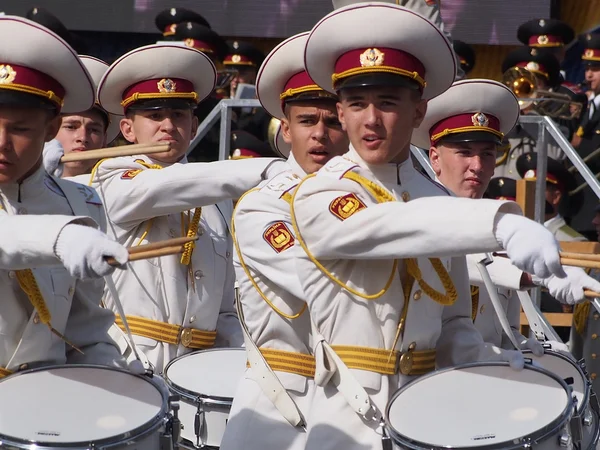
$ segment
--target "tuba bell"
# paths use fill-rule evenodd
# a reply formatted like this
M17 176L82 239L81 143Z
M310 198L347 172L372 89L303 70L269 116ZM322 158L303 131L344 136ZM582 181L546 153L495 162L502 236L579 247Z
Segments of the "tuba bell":
M522 67L512 67L503 74L503 83L514 93L518 100L522 111L530 108L541 115L548 116L555 119L564 119L568 120L577 119L580 115L583 107L582 103L573 101L569 95L547 90L542 90L537 88L537 80L534 73Z

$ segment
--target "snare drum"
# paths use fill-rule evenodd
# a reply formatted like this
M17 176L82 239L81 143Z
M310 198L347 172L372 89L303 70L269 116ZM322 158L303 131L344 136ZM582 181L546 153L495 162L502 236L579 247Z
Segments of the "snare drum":
M165 448L173 448L170 432L171 418L168 412L168 400L157 387L144 377L135 375L123 370L107 367L83 365L68 365L35 369L17 373L0 381L0 447L10 449L30 449L34 448L53 449L96 449L159 450Z
M535 356L529 351L523 352L527 358L530 358L543 368L554 373L563 379L572 389L572 394L576 399L576 413L573 419L578 423L574 423L572 428L574 439L579 440L576 436L578 431L573 428L577 426L581 432L581 450L595 449L600 433L600 429L597 411L591 404L591 400L598 401L595 398L591 399L591 384L579 364L567 356L555 351L546 350L544 356Z
M573 413L573 403L567 384L556 375L546 370L529 365L519 371L510 368L507 363L493 362L463 365L434 372L416 379L396 392L386 408L386 426L393 442L400 449L476 448L495 449L514 449L532 446L536 449L557 449L564 448L561 443L569 444L570 434L570 420Z
M187 448L211 447L218 448L224 434L234 395L246 369L246 351L242 348L223 348L195 352L176 358L167 365L164 372L164 377L170 389L181 397L180 419L183 425L181 446Z

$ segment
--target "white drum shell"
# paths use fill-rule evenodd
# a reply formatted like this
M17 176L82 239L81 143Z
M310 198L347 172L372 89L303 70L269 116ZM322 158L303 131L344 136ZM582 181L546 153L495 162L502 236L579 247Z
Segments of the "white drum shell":
M416 379L396 392L386 408L387 428L397 449L419 450L445 448L462 449L521 449L529 441L536 450L560 450L559 435L569 428L569 421L573 413L573 403L566 385L562 379L544 369L528 366L522 371L514 371L506 362L467 364L434 372Z
M12 450L31 449L41 450L68 449L129 450L161 450L160 438L168 421L167 399L149 380L122 370L108 367L85 365L67 365L43 368L20 372L2 380L0 384L0 403L6 411L0 411L0 427L12 428L12 433L4 431L0 435L1 447ZM15 417L21 421L22 426L14 426ZM135 428L126 429L132 423Z
M563 379L573 378L573 382L572 386L573 394L577 399L577 410L580 416L581 425L583 434L582 445L582 450L590 450L596 448L596 444L600 433L600 426L598 414L590 407L591 385L578 363L566 356L558 352L546 350L543 356L535 356L529 351L524 351L525 356L531 359L545 369L557 375Z
M199 351L176 358L167 365L164 372L164 377L171 391L181 397L179 416L183 426L182 437L191 444L197 444L197 439L195 428L196 414L199 408L203 411L200 421L200 445L219 447L223 437L234 395L246 369L246 351L242 348L223 348Z

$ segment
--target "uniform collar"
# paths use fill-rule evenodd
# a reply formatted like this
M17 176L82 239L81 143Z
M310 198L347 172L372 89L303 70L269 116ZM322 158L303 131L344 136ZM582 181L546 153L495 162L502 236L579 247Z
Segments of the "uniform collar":
M40 167L31 175L20 183L12 183L0 185L0 190L11 203L25 202L34 198L43 193L46 188L45 183L45 178L49 177L42 164Z
M415 171L412 161L410 157L400 163L390 163L378 165L367 164L350 143L349 152L344 156L346 157L360 166L370 171L376 178L384 183L397 184L401 184L402 180L407 181Z
M293 153L293 149L287 160L287 162L291 168L294 174L303 178L307 175L306 173L298 163L295 159Z

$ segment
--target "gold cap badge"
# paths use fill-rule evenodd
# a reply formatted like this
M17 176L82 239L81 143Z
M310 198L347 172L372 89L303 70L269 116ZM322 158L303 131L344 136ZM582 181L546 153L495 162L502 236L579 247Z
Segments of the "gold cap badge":
M161 79L157 84L157 85L159 92L164 93L171 93L176 92L176 84L173 80L166 78L168 79Z
M541 45L545 45L548 44L549 40L548 36L546 35L539 35L537 39L537 43Z
M232 57L232 62L235 63L239 63L241 60L241 56L238 54L234 54Z
M489 124L489 120L485 114L481 112L475 114L471 117L473 125L476 126L487 127Z
M538 71L540 68L538 63L534 62L528 62L526 66L526 69L534 71Z
M15 80L17 73L10 65L0 65L0 84L10 84Z
M383 64L385 54L376 48L369 48L363 52L360 56L360 62L362 67L370 67L379 66Z

